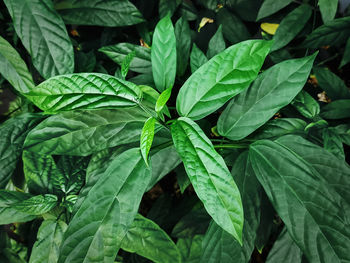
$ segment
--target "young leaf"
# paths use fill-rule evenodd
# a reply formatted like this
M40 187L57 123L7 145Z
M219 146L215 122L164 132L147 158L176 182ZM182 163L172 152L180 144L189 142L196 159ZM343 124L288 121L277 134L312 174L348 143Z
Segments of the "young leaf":
M148 166L148 155L151 148L155 132L155 127L156 119L152 117L148 118L150 119L147 119L142 129L140 143L140 147L142 156L147 166Z
M32 77L25 63L17 52L5 39L0 36L0 72L3 77L12 85L14 89L21 93L26 93L30 91L35 85L33 81Z
M80 111L74 111L61 113L48 118L33 129L28 135L25 141L25 149L42 154L69 155L86 156L103 149L137 141L139 140L142 128L144 123L149 116L141 110L137 108L132 108L128 109L108 110Z
M114 159L103 175L91 189L71 221L66 232L65 232L58 263L91 262L113 262L125 236L135 217L143 194L149 182L151 175L151 171L146 166L143 160L139 149L135 148L124 152Z
M277 50L283 47L293 40L304 27L307 22L312 14L312 10L308 4L303 4L291 12L286 16L283 19L278 27L276 32L273 38L274 42L273 47L272 45L271 51Z
M61 111L66 111L80 109L96 109L122 107L129 107L137 105L141 99L142 93L140 89L134 84L130 82L118 79L110 75L98 73L76 73L78 74L63 75L51 78L43 82L28 93L27 97L37 106L48 113L55 113Z
M123 60L121 67L121 74L123 79L125 80L125 78L129 70L130 65L136 54L136 51L133 51L129 53Z
M320 111L320 107L317 101L310 95L305 91L303 89L302 91L298 93L298 94L291 103L291 105L297 109L304 117L312 119L318 115Z
M297 245L290 236L286 228L283 228L282 232L281 232L270 251L266 260L267 263L277 263L281 262L288 263L303 263L302 258L303 254L299 247Z
M285 7L290 4L293 0L265 0L260 8L259 13L258 11L257 21L261 19L271 15L277 12Z
M300 92L306 82L312 67L316 54L308 57L298 59L288 60L275 65L259 75L252 85L246 90L234 98L228 105L219 118L217 127L219 134L233 140L239 140L246 137L266 122L279 110L290 103L295 96Z
M242 245L243 210L239 191L223 159L215 150L211 142L196 123L187 118L180 118L171 125L171 130L175 147L179 154L184 164L186 171L195 190L199 198L203 203L207 211L218 225L230 234Z
M121 247L124 250L132 253L136 253L156 263L170 263L181 262L181 256L179 250L167 234L155 223L151 220L146 218L139 214L137 214L134 221L128 230L122 242Z
M339 67L340 68L346 65L350 62L350 37L349 37L346 44L344 53Z
M185 17L182 17L176 22L175 27L176 44L177 64L177 75L179 76L183 76L185 72L187 67L190 54L191 42L191 33L190 28L188 22L183 18Z
M199 68L207 62L208 62L208 60L204 53L197 47L195 43L193 43L192 50L190 56L190 62L191 72L193 73Z
M38 231L37 240L34 244L32 252L30 258L29 263L40 263L44 262L51 263L57 263L59 255L59 250L63 237L64 232L66 231L67 227L66 223L60 220L56 221L57 220L45 220L41 225Z
M31 56L34 65L41 75L46 79L57 75L73 73L74 69L74 58L73 47L66 30L65 24L63 23L62 19L56 12L51 1L47 0L36 0L32 1L24 0L3 0L13 20L15 29L24 46Z
M29 214L18 210L13 207L14 204L21 202L31 197L29 194L20 192L10 191L4 190L0 190L0 224L2 225L19 222L25 222L33 220L35 216Z
M118 44L110 46L103 47L98 50L106 55L115 62L121 65L127 55L135 50L135 55L134 59L130 62L130 70L140 73L151 73L151 50L148 48L142 46L138 46L130 43L118 43Z
M337 100L330 103L321 108L321 117L327 119L339 119L350 118L350 99L345 99L341 100Z
M0 135L1 133L0 142L0 188L4 188L7 184L9 180L17 165L19 159L21 155L24 141L29 131L41 120L42 116L30 113L26 113L13 118L1 124L0 129Z
M232 46L217 55L201 67L193 74L186 81L179 91L176 103L177 112L181 115L196 120L200 119L208 115L224 105L227 101L247 88L251 82L255 79L273 42L258 40L248 40Z
M210 40L208 46L207 56L208 58L209 59L216 55L224 50L225 50L226 46L225 40L224 40L222 32L222 25L220 25L217 30L213 37Z
M176 72L176 40L174 30L170 16L166 16L158 22L154 32L151 51L152 65L152 71L154 80L157 90L161 92L166 89L173 86L174 84Z
M170 87L163 91L159 96L156 102L155 109L156 112L159 113L161 112L169 99L171 95L172 87Z
M318 3L320 10L323 22L326 24L334 19L335 16L337 11L338 4L338 0L319 0Z
M39 195L31 197L28 199L21 201L17 202L14 204L12 204L12 207L16 209L18 211L26 213L29 215L40 215L45 213L49 211L57 205L58 201L57 196L49 194L44 194L46 195Z
M335 262L348 261L350 257L347 252L350 248L350 229L348 225L348 219L345 211L347 206L342 202L342 198L329 185L313 167L294 152L277 142L262 140L251 145L249 153L254 171L258 179L263 187L274 207L285 224L292 238L304 252L309 261L314 262L319 262L321 256L323 262Z
M55 3L55 7L66 23L77 25L92 25L114 27L132 25L143 22L144 20L141 14L133 4L127 0L106 0L102 1L96 0L91 0L87 1L83 0L66 0Z
M347 40L350 33L350 17L344 17L342 18L338 18L333 20L328 23L317 28L312 33L307 36L306 40L302 43L303 47L315 48L327 45L337 46L343 43Z

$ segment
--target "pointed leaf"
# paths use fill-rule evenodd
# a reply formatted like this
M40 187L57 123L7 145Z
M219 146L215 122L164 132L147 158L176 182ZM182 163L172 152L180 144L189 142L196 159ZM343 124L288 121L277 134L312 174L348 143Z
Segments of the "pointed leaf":
M271 15L277 12L291 3L294 0L265 0L260 8L259 13L258 11L257 21L263 18Z
M312 119L318 115L320 111L320 107L318 103L310 94L303 90L302 91L298 93L298 94L291 103L291 105L299 111L304 117Z
M187 68L190 53L192 39L191 41L191 31L188 23L183 16L176 22L175 27L176 44L177 64L177 75L179 76L183 76Z
M207 56L208 58L209 59L213 57L224 50L225 50L226 46L225 39L224 41L222 30L222 25L220 25L213 37L210 40L208 46Z
M130 65L136 54L136 51L133 51L129 53L123 60L121 67L121 74L123 79L125 79L125 77L126 77L129 70Z
M318 3L320 10L323 22L326 24L334 19L335 16L337 11L338 4L338 0L319 0Z
M197 47L195 43L193 43L192 50L190 56L190 62L191 72L193 73L199 68L207 62L208 62L208 60L204 53Z
M28 213L26 214L33 215L40 215L45 213L49 211L57 205L58 201L57 196L49 194L44 194L46 195L39 195L31 197L28 199L21 201L18 202L12 205L12 207L21 212Z
M161 112L169 99L171 95L172 87L171 87L169 88L168 88L162 92L156 102L155 109L156 112L159 113Z
M156 119L152 117L148 118L150 119L147 119L142 129L140 143L140 147L142 156L147 166L148 166L148 155L151 148L155 132L155 127Z

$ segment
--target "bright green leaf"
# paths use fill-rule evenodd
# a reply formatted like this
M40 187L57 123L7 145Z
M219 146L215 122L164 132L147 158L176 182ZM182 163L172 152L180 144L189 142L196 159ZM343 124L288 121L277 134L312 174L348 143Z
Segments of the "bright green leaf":
M147 119L142 129L140 143L140 147L142 156L146 164L148 165L148 155L151 148L155 132L155 129L156 119L152 117L148 118L150 119Z
M339 67L340 67L340 68L344 66L350 62L350 37L349 37L346 44L344 53Z
M46 195L39 195L31 197L22 201L17 202L14 204L12 204L12 207L21 212L28 213L26 214L33 215L40 215L45 213L49 211L57 205L58 201L57 196L49 194L44 194Z
M171 87L169 88L168 88L161 93L156 102L155 109L156 112L159 113L161 112L169 99L171 95L172 87Z
M126 77L129 70L130 65L136 54L136 53L135 49L134 51L130 52L123 60L121 67L121 74L123 79L125 79L125 77Z

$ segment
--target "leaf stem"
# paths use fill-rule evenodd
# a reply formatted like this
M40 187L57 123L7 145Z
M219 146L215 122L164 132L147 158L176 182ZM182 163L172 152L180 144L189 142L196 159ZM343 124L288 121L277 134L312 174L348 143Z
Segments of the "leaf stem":
M249 145L247 144L221 144L217 145L214 145L214 148L217 149L231 148L231 149L235 148L233 149L244 149L249 147Z

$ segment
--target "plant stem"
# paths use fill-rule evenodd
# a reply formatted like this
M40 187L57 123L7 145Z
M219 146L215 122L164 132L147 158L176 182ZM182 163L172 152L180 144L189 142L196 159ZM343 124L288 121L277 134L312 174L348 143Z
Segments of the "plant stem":
M226 148L231 149L229 148L234 149L244 149L249 147L249 145L247 144L220 144L218 145L214 145L214 148L217 149L222 149Z

